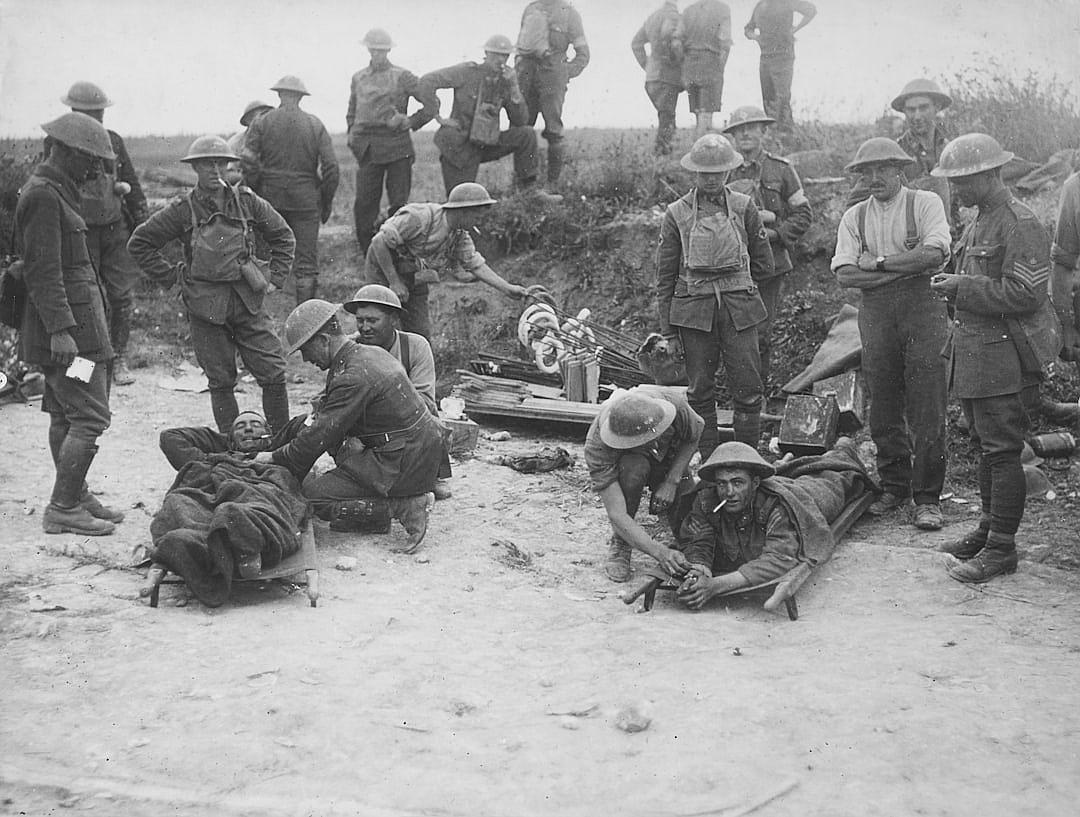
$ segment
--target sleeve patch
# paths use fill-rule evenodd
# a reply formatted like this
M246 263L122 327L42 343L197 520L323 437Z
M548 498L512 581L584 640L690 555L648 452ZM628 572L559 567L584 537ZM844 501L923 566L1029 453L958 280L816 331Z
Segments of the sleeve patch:
M1034 291L1046 286L1050 276L1050 270L1048 265L1039 263L1037 257L1029 260L1019 260L1014 263L1012 277L1024 284Z

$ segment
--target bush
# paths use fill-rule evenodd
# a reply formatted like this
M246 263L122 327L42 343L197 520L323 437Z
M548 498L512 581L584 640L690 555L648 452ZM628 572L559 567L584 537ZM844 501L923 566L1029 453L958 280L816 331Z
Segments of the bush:
M1060 149L1080 147L1080 116L1071 87L1056 77L1044 77L1031 72L1019 78L994 60L986 66L965 68L943 83L954 101L947 114L956 134L978 131L992 135L1007 149L1030 161L1044 162Z

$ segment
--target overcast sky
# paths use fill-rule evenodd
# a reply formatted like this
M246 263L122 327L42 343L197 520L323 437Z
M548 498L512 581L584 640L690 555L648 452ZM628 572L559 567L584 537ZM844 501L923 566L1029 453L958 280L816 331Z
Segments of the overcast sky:
M0 0L0 136L41 135L38 125L65 111L58 101L72 82L85 78L101 85L117 104L107 112L107 125L124 135L233 132L243 106L252 98L277 99L267 88L285 73L299 74L312 92L303 107L321 118L332 132L343 131L350 76L368 61L359 39L369 27L386 27L397 42L390 59L418 74L466 59L481 59L483 41L496 32L515 38L525 0L67 0ZM817 0L818 16L798 37L793 97L795 116L838 121L870 121L880 114L906 81L918 75L948 77L967 64L985 65L991 58L1021 75L1030 69L1076 81L1080 74L1080 2L1076 0ZM631 56L629 41L659 0L578 0L593 57L584 74L570 85L564 116L567 126L625 127L655 125L655 115L643 91L643 74ZM753 7L753 0L735 0L731 5L735 40L726 75L725 108L760 103L757 75L758 47L740 33ZM680 101L680 125L693 121Z

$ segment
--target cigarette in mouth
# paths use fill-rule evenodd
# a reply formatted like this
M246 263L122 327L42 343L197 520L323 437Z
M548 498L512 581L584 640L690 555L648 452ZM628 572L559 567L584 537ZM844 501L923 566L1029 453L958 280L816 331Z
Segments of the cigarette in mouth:
M725 499L720 502L712 509L712 513L716 513L726 505L729 499Z

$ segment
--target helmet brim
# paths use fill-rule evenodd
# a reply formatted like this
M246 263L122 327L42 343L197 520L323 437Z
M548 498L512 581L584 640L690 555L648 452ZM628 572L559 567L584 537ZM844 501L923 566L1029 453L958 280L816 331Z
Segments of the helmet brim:
M741 154L736 153L736 157L729 163L719 166L714 166L702 165L693 161L689 154L682 157L679 164L684 168L692 172L709 173L719 173L729 171L741 166L744 163Z
M952 105L952 98L946 94L934 91L913 91L899 94L892 102L891 106L896 112L904 113L904 105L909 98L919 96L923 96L931 99L937 106L940 111Z
M651 429L635 435L625 435L617 433L611 428L610 421L611 410L618 401L607 401L599 416L599 433L602 442L610 448L622 450L633 448L650 442L660 437L672 424L676 414L676 407L667 400L657 398L656 402L660 404L662 412L659 422Z
M728 124L722 129L721 133L731 133L739 128L747 125L756 124L770 125L775 124L776 120L768 116L762 117L754 117Z
M960 168L952 170L944 169L939 166L933 168L930 172L932 177L941 178L958 178L975 175L1004 166L1015 157L1015 153L1008 151L1004 151L998 156L970 167Z
M443 209L460 209L490 207L497 204L497 200L489 197L487 200L456 202L447 202L442 204Z
M350 300L343 303L342 308L347 312L355 315L357 308L364 305L369 305L381 307L399 313L404 311L404 307L399 307L389 303L368 299L359 299L355 300Z

